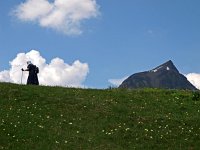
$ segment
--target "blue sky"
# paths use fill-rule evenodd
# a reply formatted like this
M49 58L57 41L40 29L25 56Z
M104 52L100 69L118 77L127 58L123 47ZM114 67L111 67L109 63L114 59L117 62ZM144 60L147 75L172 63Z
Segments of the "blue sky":
M110 79L121 79L134 73L151 69L171 59L177 67L181 73L185 74L194 73L200 73L199 57L200 55L200 0L127 0L123 1L109 0L103 0L95 1L97 11L96 16L91 16L86 19L80 20L81 27L78 29L82 32L78 34L67 34L59 30L53 28L43 27L36 21L29 21L21 19L13 12L23 3L27 3L27 0L0 0L0 71L7 70L10 68L9 62L16 58L18 53L27 53L33 49L38 51L42 57L46 59L49 64L51 60L56 57L63 59L66 64L72 64L76 59L83 63L87 63L89 68L89 72L82 84L87 87L102 88L106 88L112 84L107 81ZM55 2L52 0L49 3Z

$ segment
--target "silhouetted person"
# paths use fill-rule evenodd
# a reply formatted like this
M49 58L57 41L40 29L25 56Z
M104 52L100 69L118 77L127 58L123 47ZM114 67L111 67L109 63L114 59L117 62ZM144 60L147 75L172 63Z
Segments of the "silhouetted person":
M22 71L29 71L29 73L27 81L27 86L28 84L39 85L39 83L37 73L39 73L39 69L34 65L30 62L32 61L27 61L27 66L28 64L27 69L24 70L22 67Z

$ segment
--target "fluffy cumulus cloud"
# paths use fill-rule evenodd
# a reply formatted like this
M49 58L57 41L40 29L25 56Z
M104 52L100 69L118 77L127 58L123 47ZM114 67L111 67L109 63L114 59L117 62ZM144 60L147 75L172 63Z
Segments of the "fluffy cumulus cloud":
M19 53L10 63L11 68L9 70L5 70L0 72L0 81L3 82L21 83L21 80L25 85L28 76L28 72L23 72L23 77L22 74L21 68L26 68L26 62L29 60L34 64L38 66L40 70L40 72L38 75L39 81L41 85L51 85L56 86L54 85L62 86L79 87L83 87L83 83L86 78L86 77L89 72L89 68L87 63L82 63L78 60L74 61L73 64L69 65L70 64L65 63L63 59L57 58L52 59L50 63L48 65L46 62L45 58L44 58L40 55L39 51L33 50L29 51L31 52L25 53Z
M97 5L96 0L56 0L52 1L46 0L26 0L26 1L18 5L14 11L14 15L18 18L23 21L29 21L38 23L40 26L54 29L60 32L62 32L69 35L77 34L81 34L82 32L80 25L83 20L97 17L99 14L99 6Z
M196 73L190 73L186 75L185 75L188 81L190 81L196 88L200 90L200 74Z
M118 79L110 79L107 81L113 85L118 87L124 80L128 78L128 76Z

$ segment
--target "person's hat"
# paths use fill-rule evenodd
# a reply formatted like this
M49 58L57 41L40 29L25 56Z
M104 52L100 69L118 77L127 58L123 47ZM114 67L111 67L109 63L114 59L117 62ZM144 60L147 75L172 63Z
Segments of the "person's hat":
M31 61L27 61L28 66L30 63L31 65Z

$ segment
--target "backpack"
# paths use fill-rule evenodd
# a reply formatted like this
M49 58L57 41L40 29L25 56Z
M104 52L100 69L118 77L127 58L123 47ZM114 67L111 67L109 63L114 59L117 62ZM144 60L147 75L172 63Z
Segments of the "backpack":
M39 71L39 68L37 66L36 68L36 72L38 75Z
M34 69L35 73L39 74L37 73L39 73L39 68L38 67L34 65Z

